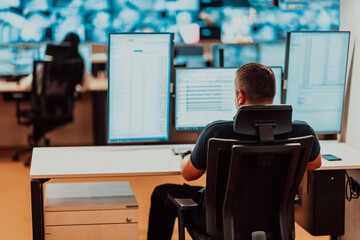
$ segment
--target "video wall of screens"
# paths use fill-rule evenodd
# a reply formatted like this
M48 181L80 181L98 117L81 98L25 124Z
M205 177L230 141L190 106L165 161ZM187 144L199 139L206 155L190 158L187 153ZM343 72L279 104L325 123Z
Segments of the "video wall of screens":
M288 39L289 50L287 54L287 62L286 77L287 81L286 104L292 105L293 109L293 119L305 121L312 126L315 131L321 133L340 133L343 108L346 75L350 32L290 32Z
M19 43L61 42L67 33L74 32L78 34L82 40L105 45L108 41L108 33L113 32L173 32L175 36L175 44L182 43L191 44L198 43L200 39L220 39L224 43L255 42L270 42L285 39L287 31L302 30L320 31L325 30L339 30L339 0L304 0L295 3L289 0L279 1L279 7L274 7L272 1L228 0L142 0L0 0L0 44Z

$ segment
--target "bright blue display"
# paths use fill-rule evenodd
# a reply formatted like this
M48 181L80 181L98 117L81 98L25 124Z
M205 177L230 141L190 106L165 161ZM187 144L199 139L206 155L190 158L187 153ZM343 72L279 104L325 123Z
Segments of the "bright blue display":
M108 124L108 142L115 142L140 141L153 140L168 140L169 136L169 106L171 57L172 37L170 33L154 34L127 34L111 34L109 44L109 67Z
M316 132L338 133L341 129L341 124L343 105L349 43L349 32L291 32L289 40L290 47L288 55L287 84L286 104L291 104L293 108L293 120L304 120L313 127Z
M176 93L175 97L175 128L178 130L195 130L202 129L208 124L217 120L232 120L237 111L235 103L235 84L234 86L235 75L237 68L210 68L188 69L176 69L176 84L175 89ZM281 93L282 71L281 67L272 67L276 80L276 93L273 104L281 104Z

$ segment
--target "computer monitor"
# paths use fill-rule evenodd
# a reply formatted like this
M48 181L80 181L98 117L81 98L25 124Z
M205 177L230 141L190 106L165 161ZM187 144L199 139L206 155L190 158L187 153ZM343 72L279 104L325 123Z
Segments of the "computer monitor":
M286 104L291 104L293 108L293 120L304 120L313 127L316 132L321 133L336 133L340 132L343 107L345 83L346 75L350 32L292 32L288 34L285 76L287 80Z
M267 66L280 66L284 68L285 63L286 49L286 42L284 41L285 42L267 43L260 43L259 46L259 63L263 64Z
M108 102L108 142L147 141L168 140L169 136L169 105L170 83L173 36L171 33L112 33L109 37L109 79Z
M213 66L218 67L221 65L219 63L220 59L219 54L219 50L220 48L224 49L224 67L239 67L244 64L252 62L258 62L258 45L256 44L212 44L211 46L212 62Z
M197 68L206 67L206 60L204 56L204 46L202 45L177 45L175 46L174 57L174 64L177 65L184 65L188 68Z
M21 76L25 76L31 74L33 71L33 60L44 60L45 58L46 45L0 45L0 76L4 77Z
M234 86L235 75L237 68L200 68L196 69L178 68L176 70L175 101L175 126L176 130L198 130L202 129L208 124L217 120L232 120L235 115L237 110L235 104L235 84ZM272 69L275 75L277 88L274 104L280 104L281 94L281 81L282 67L273 67Z

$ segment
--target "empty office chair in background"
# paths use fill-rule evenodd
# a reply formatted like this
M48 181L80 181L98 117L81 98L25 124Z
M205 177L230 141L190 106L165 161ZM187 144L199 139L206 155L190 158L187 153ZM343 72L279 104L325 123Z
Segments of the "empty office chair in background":
M243 135L248 135L251 140L243 141L224 139L210 139L208 145L205 199L206 231L207 235L199 233L195 226L189 225L187 218L197 207L197 203L191 199L177 198L168 196L178 209L179 225L179 239L184 239L184 225L193 239L225 239L264 240L275 239L288 240L294 238L294 199L299 185L304 174L314 141L313 136L284 139L283 135L292 131L291 115L293 110L289 105L265 105L263 106L243 106L239 108L234 125L234 131Z
M18 160L20 154L31 152L33 147L38 146L40 140L44 138L46 147L50 145L49 140L44 137L46 133L57 128L73 121L73 113L76 85L82 83L84 68L83 61L73 60L65 61L34 61L33 78L31 92L31 109L22 109L20 102L16 102L16 114L19 125L32 126L33 128L32 134L28 136L29 148L24 151L17 152L13 157L13 160ZM25 165L29 165L31 159L30 155Z

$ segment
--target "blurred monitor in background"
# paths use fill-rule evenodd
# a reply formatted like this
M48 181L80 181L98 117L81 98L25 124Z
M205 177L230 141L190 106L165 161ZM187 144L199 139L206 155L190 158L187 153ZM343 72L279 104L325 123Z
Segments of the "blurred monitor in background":
M177 45L175 46L174 55L174 62L175 66L181 66L189 68L197 68L206 67L206 60L204 56L204 49L203 45Z
M222 48L224 53L224 67L236 67L241 66L244 64L252 62L258 62L258 45L256 44L212 44L211 47L212 61L212 65L216 67L220 67L220 62L219 49Z
M24 46L18 46L14 45L10 46L0 46L0 77L16 77L27 76L33 72L33 60L44 60L45 58L46 44L42 45Z

